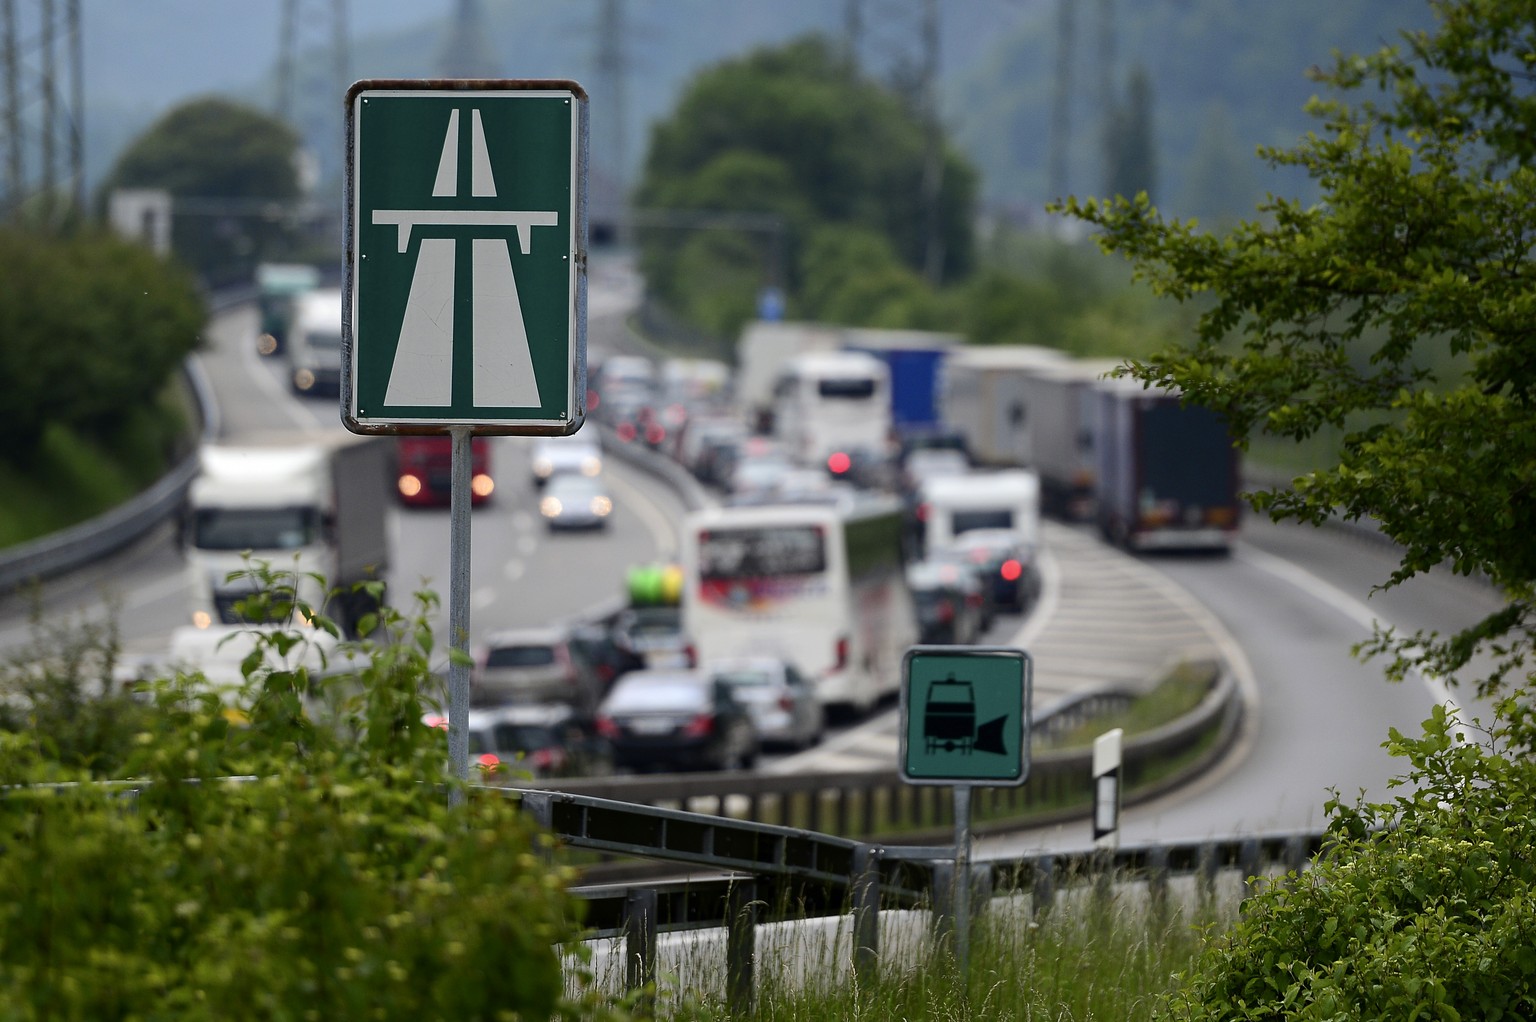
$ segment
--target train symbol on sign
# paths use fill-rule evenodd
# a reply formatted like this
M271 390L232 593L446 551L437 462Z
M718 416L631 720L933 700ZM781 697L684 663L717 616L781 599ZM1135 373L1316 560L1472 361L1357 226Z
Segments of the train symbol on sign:
M963 755L979 752L1007 755L1003 737L1007 715L977 724L973 684L967 680L958 680L951 672L945 679L930 683L924 707L923 734L927 753L958 751Z

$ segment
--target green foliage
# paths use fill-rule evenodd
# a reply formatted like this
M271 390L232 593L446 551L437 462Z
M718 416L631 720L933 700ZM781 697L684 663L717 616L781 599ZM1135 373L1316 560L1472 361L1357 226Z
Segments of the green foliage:
M163 476L171 459L180 454L186 433L186 420L179 409L164 401L125 411L118 430L94 438L55 423L45 426L32 455L21 457L18 465L0 457L0 490L9 496L0 508L0 547L40 537L87 519L119 505Z
M1299 878L1293 874L1245 904L1242 919L1228 939L1213 942L1159 1017L1184 1020L1349 1019L1526 1019L1536 1014L1536 864L1529 855L1536 833L1535 730L1527 692L1501 703L1497 721L1480 742L1469 741L1442 707L1425 723L1422 738L1409 739L1394 729L1388 747L1412 766L1400 784L1410 790L1393 802L1344 806L1335 795L1329 806L1334 847Z
M679 309L691 306L690 293L709 289L715 279L696 280L698 248L688 239L698 221L675 215L680 211L777 216L781 229L756 228L736 232L742 243L731 256L731 274L760 288L782 270L794 307L801 287L816 282L815 273L797 256L814 230L832 226L881 236L900 266L913 273L925 265L928 223L922 194L926 139L921 121L895 95L860 77L827 41L812 36L718 65L700 74L686 90L671 118L656 124L636 200L638 207L671 213L677 219L641 233L642 269L655 292ZM945 150L939 204L943 278L954 279L968 271L972 257L971 219L976 181L974 172L953 152ZM841 304L853 308L869 302L866 295Z
M1289 150L1265 150L1271 164L1305 171L1325 197L1314 206L1275 197L1260 207L1261 217L1215 237L1186 222L1164 220L1146 200L1068 201L1066 210L1100 229L1103 247L1126 256L1157 292L1200 307L1195 341L1170 346L1135 367L1134 375L1151 383L1180 386L1190 399L1222 411L1241 438L1265 435L1305 441L1326 428L1342 433L1339 457L1288 488L1259 494L1255 504L1273 516L1317 523L1337 509L1350 518L1373 518L1404 550L1390 586L1438 564L1489 577L1508 596L1508 609L1460 636L1385 637L1364 649L1393 654L1395 676L1414 663L1452 680L1482 640L1503 657L1497 674L1479 683L1484 692L1525 663L1536 606L1536 502L1536 375L1528 337L1536 280L1528 240L1536 225L1536 107L1523 78L1536 35L1523 5L1495 0L1435 4L1436 29L1404 34L1402 44L1364 57L1340 57L1319 80L1361 100L1315 100L1309 107L1324 127Z
M371 635L357 644L328 645L334 625L280 591L270 598L315 627L288 625L261 630L243 668L245 683L228 704L200 675L181 673L143 685L122 775L132 786L45 784L83 775L52 755L55 743L36 731L0 732L0 783L19 786L0 799L0 843L6 848L6 869L0 872L0 1017L53 1019L546 1018L607 1012L595 994L564 994L559 949L576 934L577 907L564 892L567 875L549 861L544 839L507 800L480 789L453 804L442 733L421 720L437 690L429 619L436 599L423 593L409 617L388 609L365 624ZM284 579L258 566L258 576L281 589ZM318 670L308 652L317 642L324 651Z
M245 274L261 260L280 257L293 250L297 240L285 217L273 217L253 206L259 199L287 203L299 197L298 138L284 122L251 106L218 97L205 97L183 103L163 116L123 151L102 185L100 205L104 206L113 189L162 189L184 202L172 222L172 247L178 258L207 279L223 279L236 274Z
M8 398L0 407L0 431L8 437L4 459L23 466L36 456L45 428L53 423L92 437L108 437L120 430L129 411L151 402L197 343L205 312L190 279L143 248L106 235L81 235L59 240L0 229L0 319L0 376L8 381Z

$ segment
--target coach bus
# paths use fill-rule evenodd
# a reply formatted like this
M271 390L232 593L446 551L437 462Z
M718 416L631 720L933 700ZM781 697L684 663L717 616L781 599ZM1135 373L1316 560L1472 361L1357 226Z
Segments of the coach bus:
M845 712L866 712L899 688L902 655L917 639L916 609L904 576L901 504L886 495L840 494L829 502L713 508L691 513L682 531L683 627L694 643L700 662L741 655L771 655L786 659L815 681L823 704Z

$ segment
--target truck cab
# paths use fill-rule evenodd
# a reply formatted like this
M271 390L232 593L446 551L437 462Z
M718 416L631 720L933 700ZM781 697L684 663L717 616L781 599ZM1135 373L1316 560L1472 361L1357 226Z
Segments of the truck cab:
M325 288L308 292L298 296L294 320L286 344L290 369L290 382L295 393L303 395L314 394L337 395L340 390L342 318L343 295L340 289Z

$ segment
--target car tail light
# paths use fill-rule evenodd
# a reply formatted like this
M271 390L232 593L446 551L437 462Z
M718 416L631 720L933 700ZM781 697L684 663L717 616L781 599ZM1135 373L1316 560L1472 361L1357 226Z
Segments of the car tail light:
M1000 568L1001 577L1006 581L1012 582L1016 581L1022 576L1023 570L1022 564L1018 559L1010 558L1004 561Z
M794 700L787 694L782 694L778 700L778 707L782 710L788 712L792 711L794 707Z
M686 660L686 666L689 668L694 668L698 666L698 659L696 649L694 645L690 643L684 646L683 650L683 654Z
M839 636L836 643L835 652L835 668L839 670L845 669L848 665L850 648L849 640L847 636Z
M714 733L716 726L715 714L706 712L699 714L690 720L681 730L681 736L691 738L704 737Z
M946 601L938 604L938 620L942 623L948 623L952 621L955 615L953 605Z
M609 740L620 737L621 731L620 727L611 717L599 716L595 722L595 729L598 735Z
M666 434L666 429L658 422L653 421L647 426L646 435L647 442L652 445L659 445L665 440Z
M846 452L835 452L828 457L827 462L828 468L833 474L840 475L847 473L851 467L851 458Z
M616 429L616 434L620 440L627 443L635 439L637 434L637 430L634 424L630 422L622 422Z
M531 752L528 756L528 761L533 768L540 771L548 771L554 768L556 764L556 755L555 750L547 749L538 749Z

